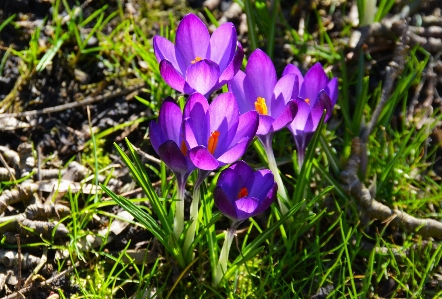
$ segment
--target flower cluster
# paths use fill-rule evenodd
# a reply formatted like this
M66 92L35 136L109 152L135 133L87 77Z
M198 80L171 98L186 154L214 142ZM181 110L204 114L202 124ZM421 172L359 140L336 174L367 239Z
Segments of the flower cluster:
M266 210L278 196L279 206L283 214L287 212L290 204L277 167L272 148L272 140L275 132L287 127L293 134L298 151L299 163L303 162L305 150L326 109L325 122L329 119L338 95L337 78L329 80L321 64L317 63L303 76L295 65L288 65L279 79L271 59L262 51L258 49L251 53L244 71L239 70L245 53L237 39L236 29L232 23L226 23L217 28L211 35L202 21L196 15L190 14L183 18L177 29L175 44L159 35L153 38L153 46L161 74L167 85L188 96L183 112L172 98L165 99L160 110L158 121L152 121L150 125L150 135L152 146L160 157L176 176L178 188L174 228L175 233L178 239L184 228L184 192L187 179L194 170L198 169L198 177L194 187L194 198L190 210L191 224L187 231L184 250L188 249L193 240L198 213L199 187L210 172L231 164L221 172L213 194L215 203L219 210L231 219L234 227L240 222ZM255 171L243 161L238 161L243 155L255 136L263 145L268 158L270 170ZM209 102L213 93L227 84L229 92L221 93ZM224 261L220 260L220 271L225 271Z

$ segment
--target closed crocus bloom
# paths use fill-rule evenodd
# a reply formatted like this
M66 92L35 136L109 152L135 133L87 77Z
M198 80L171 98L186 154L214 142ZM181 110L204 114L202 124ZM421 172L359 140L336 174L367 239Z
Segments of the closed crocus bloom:
M258 115L254 110L240 115L236 99L232 93L224 93L215 98L210 105L205 97L198 93L194 93L189 97L184 110L184 129L185 139L189 148L188 155L193 164L199 169L209 171L237 161L244 153L255 135L258 125Z
M223 24L216 29L211 36L205 24L194 14L189 14L182 19L177 29L175 45L168 40L160 36L155 36L153 40L153 45L156 57L160 64L160 72L164 80L173 88L186 94L190 94L197 92L207 96L231 80L240 68L244 54L243 50L240 44L237 40L236 30L233 24L229 22Z
M214 191L214 200L216 205L221 212L235 222L247 219L263 212L275 201L277 192L277 185L271 171L266 169L255 171L243 161L238 161L222 171L218 179L216 187Z
M303 77L301 73L297 67L293 65L288 65L284 70L283 75L297 75L299 86L299 95L295 100L298 106L298 112L295 118L288 127L294 137L298 151L298 160L301 165L304 159L304 155L308 144L317 128L324 110L326 110L326 115L324 121L327 122L337 101L338 95L338 81L336 77L330 80L328 78L320 63L316 63Z

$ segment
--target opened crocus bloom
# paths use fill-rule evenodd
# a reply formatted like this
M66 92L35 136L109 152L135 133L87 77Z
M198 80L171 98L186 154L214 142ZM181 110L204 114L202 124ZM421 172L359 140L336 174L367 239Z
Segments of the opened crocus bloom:
M241 65L244 53L240 44L237 40L237 36L235 28L232 23L225 23L220 26L210 35L206 26L195 14L189 14L182 19L177 29L175 45L168 40L160 36L155 36L153 40L153 44L156 57L160 64L160 72L164 80L173 88L186 94L193 94L195 91L207 96L213 91L218 89L232 79L239 69Z
M202 170L213 170L236 161L243 155L251 141L255 135L258 125L258 115L254 110L240 115L237 103L232 93L224 93L215 98L210 105L205 97L198 93L194 93L189 97L184 110L184 127L185 139L189 149L188 154L190 159L195 166Z
M263 138L267 135L272 135L272 133L281 129L288 125L296 115L297 109L296 103L290 101L298 96L298 80L297 76L293 75L282 77L278 82L275 68L270 58L262 50L258 49L251 54L245 72L239 71L231 82L229 82L229 90L233 92L238 102L239 108L242 113L252 110L256 110L259 114L259 126L257 132L258 137Z
M298 78L299 90L299 95L295 100L298 106L298 112L295 118L288 127L294 137L297 146L299 163L302 164L307 146L318 126L324 110L326 110L324 122L327 122L337 101L338 95L338 81L336 77L330 80L328 78L320 63L316 63L306 74L304 77L296 66L292 65L288 65L284 70L283 75L294 75Z
M225 215L235 221L241 221L247 219L263 212L274 202L277 192L277 185L271 171L266 169L255 171L243 161L239 161L222 171L218 179L216 187L214 191L214 201L219 210Z

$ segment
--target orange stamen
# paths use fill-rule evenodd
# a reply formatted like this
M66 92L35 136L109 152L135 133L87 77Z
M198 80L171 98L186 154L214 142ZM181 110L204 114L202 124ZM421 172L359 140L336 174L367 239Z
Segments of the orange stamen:
M208 148L209 152L213 155L216 149L218 142L218 140L220 133L219 131L213 131L215 132L211 132L208 142Z
M306 97L305 102L310 105L310 100L311 99L307 98Z
M261 97L258 97L255 103L255 108L258 113L262 115L268 115L268 110L266 104L265 99Z
M191 61L192 65L193 64L199 61L203 60L203 58L197 56L194 60Z
M242 187L237 196L238 199L248 196L248 191L246 187Z
M180 149L184 156L187 156L187 148L186 144L184 140L182 140L181 144Z

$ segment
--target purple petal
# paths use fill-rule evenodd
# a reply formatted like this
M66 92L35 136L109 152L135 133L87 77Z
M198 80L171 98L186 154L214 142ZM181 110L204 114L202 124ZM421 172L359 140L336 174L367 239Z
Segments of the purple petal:
M314 132L296 131L294 134L292 131L295 141L298 152L305 153L307 147L309 142L313 136Z
M237 123L239 118L239 111L237 103L235 98L233 94L229 92L221 94L214 99L210 105L208 112L210 116L210 131L218 130L227 133L232 125ZM236 132L236 126L235 129Z
M337 101L338 97L338 80L335 76L328 84L326 89L325 89L327 93L330 97L332 103L332 107L334 107Z
M190 171L186 158L181 151L177 144L173 140L169 140L160 145L158 149L158 153L162 161L170 168L175 172L186 173Z
M325 109L326 111L326 115L324 121L325 122L327 122L331 115L332 111L332 104L330 98L323 89L319 94L316 102L311 111L312 119L314 126L314 130L316 130L321 118L324 111Z
M178 144L180 137L182 125L182 113L180 108L176 102L170 97L164 100L162 105L160 109L160 112L158 120L159 125L161 126L166 139L171 140Z
M253 185L251 189L249 191L249 196L260 198L264 199L268 192L273 186L275 182L273 173L269 170L267 169L263 169L265 170L259 170L253 173Z
M298 89L302 84L303 80L303 76L301 72L296 66L292 64L288 64L285 68L282 74L282 77L289 74L293 74L297 76L299 80L298 82L299 84Z
M186 80L189 85L190 89L184 89L184 92L188 94L195 90L200 93L205 95L213 88L218 81L220 73L218 65L210 60L205 59L190 65L187 69L186 74Z
M270 116L266 115L259 115L259 123L256 135L264 135L268 134L271 129L272 125L274 121L274 118Z
M223 188L219 186L215 188L214 193L214 200L215 204L217 207L223 214L232 219L236 219L237 218L236 207L233 202L233 201L236 196L229 196L224 192L226 191L230 191L233 189L231 188L225 188Z
M234 94L238 104L241 113L245 113L252 110L255 110L254 102L256 101L257 97L252 85L246 76L246 74L240 70L229 83L229 90Z
M277 80L276 73L273 63L269 57L260 49L256 49L250 56L247 64L245 72L253 87L257 96L264 98L267 102L271 99L274 88Z
M188 90L190 88L184 79L170 61L166 60L162 60L160 63L159 70L160 68L160 73L165 82L174 89L181 92L184 92L184 90Z
M236 161L241 158L241 157L245 152L246 151L249 144L250 140L246 138L242 141L239 142L228 150L223 153L222 155L217 158L218 161L222 163L222 165L221 166L232 163Z
M288 102L281 114L275 119L272 125L271 131L275 132L284 128L292 122L296 116L298 111L298 107L296 102L293 100L289 102Z
M261 201L259 206L255 212L256 215L261 213L263 212L270 207L270 206L276 199L278 186L275 182L272 188L271 188L265 198Z
M305 99L310 99L312 106L316 100L317 96L321 90L326 88L328 83L328 78L323 69L321 63L317 63L311 67L304 77L304 81L300 91L300 95L299 96Z
M150 141L154 149L157 153L158 155L158 149L161 144L166 141L163 134L161 126L160 126L155 122L157 121L151 121L149 127L149 133Z
M208 150L203 146L198 146L196 147L191 149L188 153L188 155L190 159L195 166L200 169L207 170L214 170L218 168L219 167L219 163L218 162Z
M207 58L207 53L209 48L210 36L208 30L206 26L196 15L192 14L187 14L182 20L179 25L177 29L176 36L176 49L181 53L183 60L182 62L178 61L182 70L187 69L191 64L197 57L202 58Z
M294 99L298 98L298 90L297 83L298 79L294 74L290 74L281 78L277 83L274 90L272 99L273 100L269 101L271 105L267 107L270 112L271 116L276 119L282 114L285 108L287 103Z
M154 52L158 62L160 63L163 59L165 59L172 63L175 69L180 70L175 53L175 45L171 42L165 38L160 36L156 36L153 38L153 42ZM181 75L185 74L182 71Z
M255 198L248 197L244 197L239 199L235 201L236 215L237 213L236 219L239 221L247 219L255 215L255 212L258 207L259 203L259 200Z
M233 24L229 22L227 22L218 27L213 33L210 39L210 55L208 58L218 64L221 72L223 72L234 56L236 48L237 41L237 37L236 30Z
M288 127L292 132L296 131L297 130L304 130L306 126L307 121L310 115L311 109L310 104L307 103L302 99L299 98L293 101L298 105L298 110L295 117Z
M240 69L244 56L244 52L242 47L240 43L238 41L237 43L237 48L235 54L233 58L228 65L224 69L220 68L221 70L221 74L219 80L219 85L223 85L232 79L235 75Z
M202 95L198 93L194 93L189 97L184 110L184 138L188 144L190 149L191 148L204 144L207 144L208 136L210 132L208 130L208 126L205 120L209 105L206 98Z
M233 164L228 168L235 171L234 172L238 175L238 177L234 179L240 183L241 188L244 187L245 187L249 190L252 188L254 180L254 174L255 172L246 162L242 161L237 161L237 162ZM240 188L238 188L238 192L239 190Z
M256 132L258 128L259 120L259 116L257 112L255 111L249 111L239 116L238 125L235 135L234 139L232 140L232 144L234 144L244 138L248 138L251 141L256 134Z

